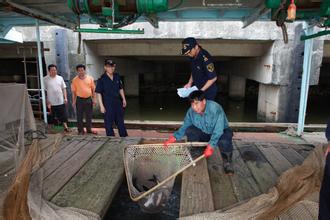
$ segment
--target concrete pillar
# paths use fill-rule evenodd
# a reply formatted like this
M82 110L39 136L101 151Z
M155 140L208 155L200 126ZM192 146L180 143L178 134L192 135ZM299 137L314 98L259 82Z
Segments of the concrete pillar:
M279 104L280 86L272 85L268 85L260 83L259 85L258 102L257 121L275 122L278 120L279 114Z
M56 61L58 73L58 74L62 76L66 84L67 88L67 94L68 102L67 109L69 118L74 118L75 116L75 112L72 106L71 102L72 98L71 85L71 76L69 64L68 53L68 42L67 31L64 29L56 29L55 32L55 41Z
M244 99L245 95L245 93L246 79L243 77L232 75L230 75L229 82L229 97L235 100L240 100Z
M288 44L285 44L282 39L274 41L271 47L267 53L261 57L247 58L242 58L236 61L224 65L225 72L234 73L243 77L254 80L260 83L259 91L258 110L258 119L264 121L287 122L297 122L298 117L299 101L301 79L304 49L304 42L300 40L300 36L303 34L302 25L297 25L294 30L294 34L289 40ZM310 80L310 85L314 85L318 84L319 73L322 60L323 48L323 40L315 39L313 47L312 68L312 72Z
M58 72L64 79L66 81L70 80L70 72L68 56L68 44L67 31L64 29L56 29L55 32L55 41L56 59L56 63L58 68Z
M84 43L85 60L86 64L86 72L96 80L104 73L104 63L105 57L99 57L97 53L94 45L89 43Z

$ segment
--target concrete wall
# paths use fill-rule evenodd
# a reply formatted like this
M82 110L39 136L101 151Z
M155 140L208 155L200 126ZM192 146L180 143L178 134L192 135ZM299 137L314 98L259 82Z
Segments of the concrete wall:
M303 56L303 43L299 39L302 32L302 24L297 22L287 25L289 43L284 45L281 29L272 22L256 22L242 30L242 23L237 21L220 21L204 22L160 22L159 29L154 29L150 24L142 22L131 25L125 28L130 29L144 28L146 34L140 35L118 34L98 34L82 33L82 43L83 49L80 54L76 52L79 45L78 34L68 30L68 54L71 71L74 72L74 68L77 63L86 63L88 72L96 79L103 71L103 58L108 57L115 57L118 64L117 69L124 78L125 89L127 95L139 95L139 73L150 73L144 79L164 78L170 82L176 79L170 78L163 74L169 71L174 71L173 66L165 66L160 63L152 66L148 61L137 60L132 57L145 56L149 57L162 56L180 56L181 40L186 37L191 36L199 39L200 44L214 56L229 57L233 58L227 64L222 66L219 72L253 80L260 82L258 109L258 118L264 121L296 121L297 113L297 107L299 103L300 86ZM318 84L320 67L322 60L324 47L326 56L330 54L330 48L329 44L323 45L324 38L319 38L314 41L311 79L309 84L314 85ZM49 50L45 52L45 59L47 64L55 62L54 32L59 27L51 26L43 26L41 30L41 39ZM35 41L35 29L30 27L17 27L16 29L24 34L24 41ZM86 25L86 27L95 26L91 25ZM231 82L233 87L236 83Z

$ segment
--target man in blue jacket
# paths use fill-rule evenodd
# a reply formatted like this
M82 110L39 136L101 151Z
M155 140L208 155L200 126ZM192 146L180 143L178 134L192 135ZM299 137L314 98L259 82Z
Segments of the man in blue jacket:
M204 91L198 90L193 92L188 96L191 103L191 107L187 112L182 126L172 135L168 139L164 144L165 148L170 144L182 139L186 134L188 141L196 141L209 142L204 152L206 158L212 155L215 147L219 147L223 161L224 170L226 174L230 175L234 173L232 165L232 150L233 152L232 139L233 133L229 127L227 118L221 106L217 103L211 100L206 100Z
M330 218L330 120L327 125L326 132L326 137L328 141L328 145L325 156L326 158L326 162L324 171L324 175L322 183L320 192L319 205L319 220L329 220Z

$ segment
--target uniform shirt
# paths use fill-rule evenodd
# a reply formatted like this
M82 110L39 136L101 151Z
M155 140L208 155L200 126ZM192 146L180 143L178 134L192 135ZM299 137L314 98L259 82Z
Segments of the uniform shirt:
M49 103L53 106L61 105L64 104L63 91L63 89L66 89L66 85L62 77L58 75L57 75L53 78L48 75L43 78L45 87L45 89L47 92L47 99Z
M72 92L77 96L83 98L87 98L91 97L95 89L95 85L94 80L91 76L85 75L87 76L83 79L80 79L79 76L74 77L73 81L72 79L71 88Z
M210 100L206 100L206 105L205 110L203 114L198 114L190 107L186 114L183 125L179 129L179 130L174 133L174 137L178 140L182 139L185 134L186 129L192 125L198 128L207 134L211 135L210 139L209 144L213 147L217 146L217 144L225 129L229 127L228 125L228 121L224 112L222 108L219 104L215 102Z
M119 90L123 88L120 78L119 74L115 73L114 72L113 79L113 80L105 73L98 79L96 87L95 92L100 94L102 95L102 99L105 104L105 105L109 104L114 101L120 99L120 95Z
M202 48L200 48L200 50L196 58L190 58L190 63L193 81L194 85L195 85L200 89L204 86L207 81L212 79L217 76L214 66L213 59L207 51ZM215 83L214 83L206 90L208 91L217 93L216 92L217 88Z

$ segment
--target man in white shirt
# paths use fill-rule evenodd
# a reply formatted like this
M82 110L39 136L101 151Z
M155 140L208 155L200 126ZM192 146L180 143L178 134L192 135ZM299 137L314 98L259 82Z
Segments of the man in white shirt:
M45 91L46 89L47 95L47 106L50 111L51 115L51 118L56 118L61 122L63 123L64 129L67 133L69 130L67 125L67 121L68 122L66 109L67 99L66 85L62 77L58 75L57 74L57 66L51 63L48 67L48 75L44 77Z

